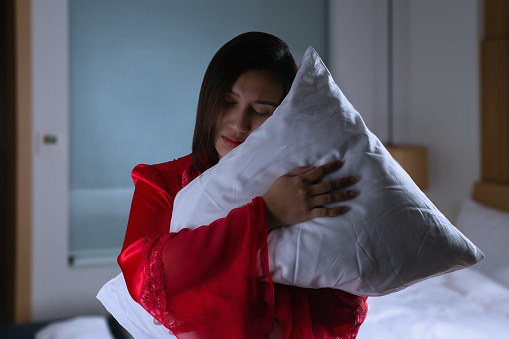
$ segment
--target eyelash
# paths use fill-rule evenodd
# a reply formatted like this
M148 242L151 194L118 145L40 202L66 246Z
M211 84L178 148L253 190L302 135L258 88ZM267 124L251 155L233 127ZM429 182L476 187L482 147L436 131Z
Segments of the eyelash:
M263 117L265 117L271 115L270 113L262 113L258 112L255 110L251 108L251 111L257 115Z
M269 116L273 113L263 113L259 112L252 108L250 108L250 111L259 116L264 117ZM234 105L237 103L233 101L224 100L224 104L227 105Z

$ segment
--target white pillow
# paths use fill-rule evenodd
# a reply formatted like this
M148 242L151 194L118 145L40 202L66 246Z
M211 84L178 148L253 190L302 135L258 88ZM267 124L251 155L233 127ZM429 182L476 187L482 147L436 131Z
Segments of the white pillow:
M358 295L373 296L395 292L424 279L473 265L483 258L482 252L458 231L437 209L418 188L407 174L390 155L375 135L368 130L359 114L348 101L334 81L317 53L309 46L289 93L273 115L242 144L179 192L175 200L171 226L172 233L184 228L194 228L225 216L233 208L244 205L267 190L276 178L299 166L320 165L340 158L344 163L343 168L327 178L355 175L359 181L353 188L361 194L354 199L345 203L351 210L345 215L333 218L320 218L271 231L268 236L270 274L274 282L312 288L333 287Z
M485 206L470 200L466 200L463 204L457 219L456 223L459 229L468 237L474 241L485 253L487 257L475 268L509 287L509 213Z
M103 305L106 309L116 320L123 327L136 339L175 338L175 336L170 335L168 329L164 326L154 324L154 317L149 313L139 304L133 300L127 289L123 274L121 273L104 285L98 293L97 298Z

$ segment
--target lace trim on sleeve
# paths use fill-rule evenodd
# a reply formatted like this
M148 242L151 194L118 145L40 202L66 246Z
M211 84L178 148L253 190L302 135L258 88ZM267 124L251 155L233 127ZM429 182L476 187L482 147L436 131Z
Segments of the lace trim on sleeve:
M166 299L164 283L164 269L162 261L163 248L170 234L161 235L150 235L146 237L143 242L144 274L144 278L140 303L142 307L146 310L167 328L172 324L171 318L166 311Z
M351 328L348 338L352 339L356 338L359 330L367 315L368 309L367 301L367 297L356 297L358 303L357 306L353 312L355 317L355 321Z
M182 188L186 187L187 185L199 175L192 165L190 165L185 168L181 175L181 178Z

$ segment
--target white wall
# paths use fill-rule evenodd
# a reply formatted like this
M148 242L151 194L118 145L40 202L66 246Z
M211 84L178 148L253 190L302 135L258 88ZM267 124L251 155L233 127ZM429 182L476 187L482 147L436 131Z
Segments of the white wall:
M410 123L409 127L410 141L427 145L430 152L430 171L431 185L428 193L430 197L446 214L455 216L462 200L470 196L474 181L480 179L480 114L479 59L481 15L481 1L475 0L412 0L409 13L410 49L409 57L410 91L409 103Z
M67 264L68 252L68 156L68 145L66 132L68 128L68 81L67 0L47 0L45 1L32 1L33 95L33 126L34 140L40 132L55 132L59 138L58 146L46 153L38 153L38 145L34 145L35 153L33 157L33 223L32 276L32 320L37 321L81 314L104 313L104 309L94 297L104 282L118 274L119 269L115 267L83 268L72 268Z
M479 177L480 170L479 141L479 50L481 18L481 0L394 0L394 90L395 142L420 144L428 147L430 186L426 193L442 212L453 221L456 216L461 202L469 197L473 184ZM387 134L386 45L386 1L374 0L330 0L330 66L332 74L349 99L364 117L367 125L382 141L386 141Z
M355 1L341 0L330 0L329 21L330 25L329 68L336 82L350 101L362 115L365 122L372 131L381 138L385 138L386 128L386 123L380 116L384 117L387 110L387 96L385 91L387 58L385 46L386 32L386 18L384 4L378 0L359 0Z

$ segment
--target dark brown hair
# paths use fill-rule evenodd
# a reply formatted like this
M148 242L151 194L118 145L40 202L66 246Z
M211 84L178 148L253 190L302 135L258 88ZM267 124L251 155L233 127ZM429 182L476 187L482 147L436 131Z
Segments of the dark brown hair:
M269 71L279 77L284 85L285 97L290 88L297 71L297 65L286 43L272 35L260 32L249 32L240 35L227 42L213 57L205 73L200 92L198 104L195 128L192 145L193 163L196 170L202 172L214 165L220 160L214 145L214 132L224 98L239 76L247 70L260 70Z

